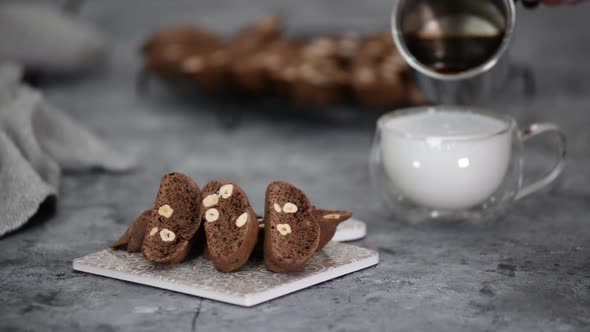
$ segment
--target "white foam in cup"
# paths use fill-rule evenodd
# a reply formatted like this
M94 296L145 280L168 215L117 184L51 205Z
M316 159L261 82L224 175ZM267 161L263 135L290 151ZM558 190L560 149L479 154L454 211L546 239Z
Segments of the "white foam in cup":
M434 209L447 210L466 209L482 203L498 189L507 173L511 152L511 123L507 120L472 112L447 110L430 110L406 115L396 115L384 119L380 126L382 141L381 145L384 169L393 184L403 196L417 204Z

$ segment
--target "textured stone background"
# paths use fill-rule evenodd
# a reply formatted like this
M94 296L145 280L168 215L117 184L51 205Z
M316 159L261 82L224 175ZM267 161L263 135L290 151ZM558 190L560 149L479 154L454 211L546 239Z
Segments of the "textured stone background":
M230 329L246 331L302 330L403 330L464 331L495 330L572 331L590 329L590 132L590 65L590 30L588 26L590 3L576 7L525 12L521 7L513 55L516 62L529 64L536 71L539 93L534 103L517 98L497 98L509 106L497 106L501 111L517 113L521 119L553 120L567 130L570 144L569 168L559 184L550 192L518 203L512 214L504 222L484 227L410 227L387 219L369 185L366 163L375 116L364 115L359 119L332 124L282 115L280 108L270 115L256 115L243 108L243 123L233 131L223 130L218 120L219 104L175 96L156 86L146 98L134 94L134 80L139 64L137 49L142 39L156 29L181 22L202 24L225 34L276 9L284 10L294 31L368 31L387 28L390 1L314 0L275 0L129 1L88 1L81 14L103 27L112 38L113 52L110 65L89 78L49 84L46 89L50 99L124 151L137 156L142 168L127 175L71 174L64 179L58 214L50 220L40 220L18 232L0 240L0 330L140 330L144 331L181 330L213 331ZM216 177L232 178L244 187L259 210L266 184L275 178L296 182L320 206L349 209L369 224L369 235L357 244L381 251L380 265L249 309L75 272L71 268L71 259L107 247L139 212L151 204L161 175L174 169L188 173L201 184ZM539 171L551 161L550 147L539 143L532 153L532 171Z

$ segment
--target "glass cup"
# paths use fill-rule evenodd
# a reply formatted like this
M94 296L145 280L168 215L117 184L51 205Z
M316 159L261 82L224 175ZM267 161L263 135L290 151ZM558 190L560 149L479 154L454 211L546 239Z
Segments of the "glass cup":
M389 211L404 222L419 223L427 221L446 222L467 222L478 223L497 220L505 214L514 202L540 190L555 180L561 173L565 165L566 147L566 136L555 124L547 123L533 124L523 131L519 130L514 118L471 107L446 106L408 108L385 114L379 118L370 158L370 170L372 181ZM543 133L552 134L558 138L558 159L550 171L542 178L529 184L523 184L523 145L530 139Z

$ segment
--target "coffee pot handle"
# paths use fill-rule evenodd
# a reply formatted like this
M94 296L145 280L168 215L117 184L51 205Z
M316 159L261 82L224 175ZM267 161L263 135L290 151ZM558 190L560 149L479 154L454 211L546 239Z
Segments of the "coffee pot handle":
M550 123L540 123L536 124L533 124L522 133L522 142L524 143L536 136L546 133L555 135L558 140L558 159L549 172L545 174L542 178L524 186L520 189L516 195L516 200L521 199L544 188L558 178L565 167L567 148L566 136L562 130L557 125Z

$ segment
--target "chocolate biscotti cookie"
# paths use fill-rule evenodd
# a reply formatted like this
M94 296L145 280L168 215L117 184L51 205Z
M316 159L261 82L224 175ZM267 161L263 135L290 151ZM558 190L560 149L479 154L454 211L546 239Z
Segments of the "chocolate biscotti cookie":
M336 232L338 225L342 222L352 217L352 213L347 211L339 210L328 210L318 209L312 206L312 211L319 224L320 228L320 238L317 250L323 249L326 244L330 242Z
M128 228L124 234L122 235L120 239L111 245L111 248L118 250L125 250L130 253L139 252L141 251L146 229L151 217L151 210L145 210Z
M219 271L230 272L240 268L249 258L257 241L258 231L258 220L245 193L237 184L227 181L211 181L203 188L201 205L203 213L202 217L207 239L207 256Z
M253 94L260 94L270 92L270 81L268 75L268 70L270 66L276 66L277 58L273 56L273 51L276 47L275 42L279 41L280 35L283 27L283 23L281 18L277 16L269 16L242 30L237 35L230 43L228 50L232 60L229 69L233 80L236 85L245 92Z
M292 88L298 75L298 67L301 61L300 53L302 48L307 42L302 39L282 39L272 44L267 55L269 58L269 66L267 66L266 71L270 81L272 95L273 94L283 97L290 97Z
M230 60L226 46L220 46L209 51L188 56L183 60L182 65L183 74L187 77L199 88L209 93L219 93L232 87L232 83L230 79L228 71Z
M349 90L349 73L341 67L336 59L332 58L320 58L316 59L307 59L299 64L294 81L290 91L292 100L300 105L321 106L340 104L345 103L350 95Z
M303 46L299 53L299 61L293 72L294 76L293 83L290 90L292 99L299 104L320 106L344 103L350 101L351 92L350 87L350 68L354 55L360 44L359 38L342 36L314 38Z
M270 271L282 273L302 271L306 263L313 255L318 247L320 236L320 227L312 212L312 206L304 192L287 182L276 181L269 184L266 192L265 217L264 263Z
M316 251L322 250L325 245L331 241L335 234L339 224L351 218L353 213L341 210L333 210L317 209L316 207L312 207L312 212L319 224L320 228L320 239ZM259 233L257 242L252 257L259 258L263 257L263 253L265 232L265 226L263 217L259 217Z
M282 22L279 17L272 16L263 19L250 26L246 27L227 43L205 53L195 54L185 58L182 63L183 69L199 87L208 92L218 92L234 88L236 84L236 80L232 73L232 69L234 65L243 63L251 54L257 52L268 44L279 37L282 26Z
M361 41L359 38L352 36L325 36L323 37L316 37L309 41L301 50L301 57L304 59L332 58L338 61L342 67L347 67L356 55L361 45Z
M179 77L185 74L184 63L188 57L197 56L201 56L205 54L209 54L223 46L222 41L213 34L203 29L185 26L168 28L158 33L145 42L142 50L144 57L144 70L148 72L153 72L158 74L163 77Z
M189 253L201 222L201 195L198 185L189 177L180 173L169 173L162 178L158 194L151 212L151 219L147 227L142 249L144 257L149 261L161 263L178 263L184 260Z
M393 105L398 105L404 102L406 95L404 80L395 61L391 59L384 62L370 63L372 62L357 63L353 69L352 77L351 81L355 97L359 104L370 107L383 107Z
M291 44L288 40L277 40L254 52L242 57L240 61L235 61L232 66L232 75L236 82L238 87L245 92L256 95L267 94L274 94L274 88L277 82L273 82L273 75L287 64L290 56Z
M194 48L206 48L212 45L217 45L219 41L218 37L212 33L204 29L191 26L177 26L162 30L155 34L145 41L142 47L142 52L147 53L173 45L181 46L185 48L189 47Z
M356 55L351 69L352 73L351 84L357 101L362 105L372 107L381 107L401 104L405 101L406 95L406 79L409 75L409 68L397 50L391 38L390 34L379 34L366 39Z
M280 38L281 32L283 28L283 22L281 18L277 16L268 16L243 29L230 41L229 47L232 56L239 57L258 51L258 50ZM236 62L241 60L236 58Z

